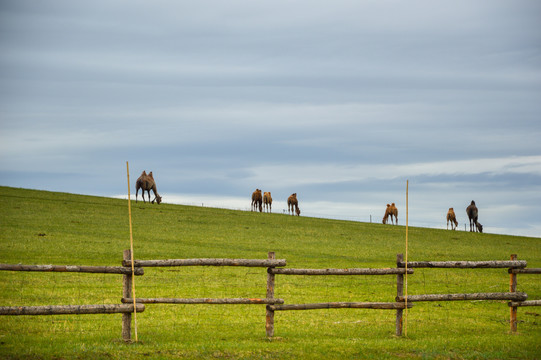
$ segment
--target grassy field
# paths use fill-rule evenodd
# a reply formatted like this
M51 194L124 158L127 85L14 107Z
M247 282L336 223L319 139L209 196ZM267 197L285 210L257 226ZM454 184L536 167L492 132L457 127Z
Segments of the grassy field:
M220 358L243 359L392 359L400 358L437 359L541 359L541 308L520 308L518 312L518 334L509 334L509 309L505 301L460 301L419 303L408 311L407 337L395 338L395 311L347 309L276 312L275 339L265 338L265 305L146 305L146 311L137 315L139 343L126 345L121 339L121 315L0 316L0 358L5 359L118 359ZM277 258L286 259L290 268L318 268L395 267L396 255L405 251L405 226L395 226L164 204L155 205L132 202L135 259L212 258L242 258L265 259L269 251L275 251ZM129 248L128 205L124 200L0 187L0 263L75 265L121 265L123 250ZM0 306L70 304L119 304L122 293L121 275L13 272L1 271L0 276ZM146 268L144 276L136 278L136 297L265 297L266 269L252 268L192 267L188 268ZM508 260L511 253L528 262L528 267L541 267L541 239L418 228L409 228L409 260ZM350 276L318 277L277 275L275 296L289 304L335 301L395 301L396 276ZM505 292L509 290L508 270L486 270L417 269L408 279L409 294L487 292ZM528 293L530 299L541 299L541 277L537 275L518 275L518 290Z

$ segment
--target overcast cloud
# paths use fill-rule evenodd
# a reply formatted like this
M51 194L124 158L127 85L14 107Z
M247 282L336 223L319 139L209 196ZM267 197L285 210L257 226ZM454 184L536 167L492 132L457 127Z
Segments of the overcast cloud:
M387 203L396 202L404 225L406 183L409 179L410 225L444 229L447 209L454 206L462 231L467 220L464 208L475 199L486 232L541 237L541 2L535 0L439 1L224 1L52 1L0 0L0 185L105 196L127 197L126 160L130 165L133 197L135 179L144 170L153 171L163 202L190 204L249 210L252 190L259 188L273 193L275 212L283 212L289 194L297 192L303 215L380 222Z

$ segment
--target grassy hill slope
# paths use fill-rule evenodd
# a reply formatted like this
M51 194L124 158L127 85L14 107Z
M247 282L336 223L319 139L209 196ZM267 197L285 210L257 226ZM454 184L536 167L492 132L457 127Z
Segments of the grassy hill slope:
M47 358L139 358L143 356L154 358L394 358L401 356L424 358L535 358L541 356L539 308L519 309L519 335L508 335L509 311L505 302L469 302L415 304L408 314L408 338L394 338L394 312L370 310L332 310L276 313L276 340L265 339L265 306L148 305L145 312L138 315L140 344L126 345L120 341L120 315L2 317L0 323L0 358L42 357ZM207 208L164 204L156 205L132 202L135 259L211 258L266 258L268 250L287 260L288 267L315 268L395 267L396 255L405 251L405 227ZM125 200L0 187L0 263L76 265L120 265L123 250L129 248L128 208ZM121 296L121 278L116 275L0 272L0 306L62 304L85 304L118 303ZM136 278L137 297L265 297L266 269L238 268L146 268L144 276ZM409 260L506 260L513 254L528 262L528 267L541 267L541 239L409 227ZM395 276L359 277L295 277L277 276L276 295L288 303L338 301L393 301L396 294ZM509 276L505 270L467 270L417 269L408 281L410 294L508 291ZM523 275L519 277L519 291L527 292L531 299L541 299L541 278Z

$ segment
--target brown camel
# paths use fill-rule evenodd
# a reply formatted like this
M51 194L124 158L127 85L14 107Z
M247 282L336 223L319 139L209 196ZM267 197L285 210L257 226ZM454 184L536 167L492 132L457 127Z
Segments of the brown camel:
M253 192L252 197L251 211L257 211L258 208L260 213L261 211L262 213L262 191L259 189L257 189Z
M390 204L392 205L388 204L387 205L384 216L382 220L382 224L387 224L389 217L391 218L391 223L394 224L396 223L398 226L398 211L395 205L395 203Z
M478 221L478 209L476 206L474 201L472 200L470 205L467 207L466 211L469 219L470 225L470 232L473 232L478 231L478 232L482 233L483 229L483 227Z
M382 220L382 223L385 224L387 223L389 216L391 216L391 211L390 213L391 207L390 209L390 204L387 204L387 205L384 216Z
M271 212L272 208L272 201L271 192L264 192L263 201L264 207L267 212Z
M456 215L453 208L449 208L447 215L447 230L450 222L451 224L451 228L452 230L456 230L458 223L456 219Z
M148 199L150 203L150 189L154 192L155 197L152 201L153 204L155 200L159 205L162 201L162 197L158 194L156 184L154 180L152 172L150 172L147 176L146 171L143 171L141 175L136 182L136 203L137 201L137 197L139 189L142 189L142 195L144 203L145 199L144 194L146 190L148 194Z
M300 210L298 206L297 194L295 193L288 197L287 204L288 202L288 213L292 213L290 214L293 215L296 213L298 217L300 214Z
M398 211L396 205L395 207L395 203L392 203L391 206L391 222L394 215L396 225L398 225Z

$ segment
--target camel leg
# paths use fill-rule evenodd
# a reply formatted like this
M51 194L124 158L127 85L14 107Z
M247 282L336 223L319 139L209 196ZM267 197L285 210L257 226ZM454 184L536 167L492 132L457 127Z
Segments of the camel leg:
M148 196L148 200L150 204L151 195L150 197L150 190L147 190Z

